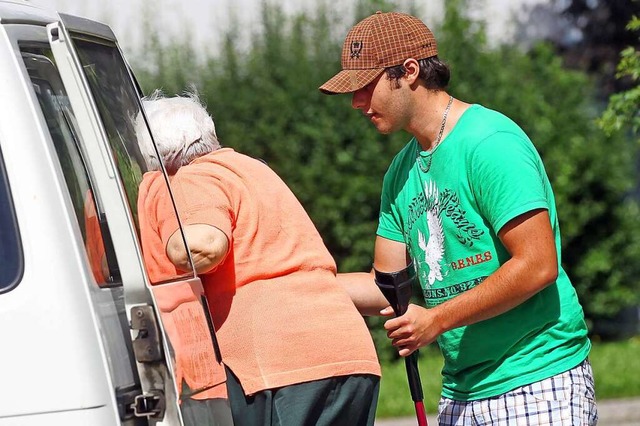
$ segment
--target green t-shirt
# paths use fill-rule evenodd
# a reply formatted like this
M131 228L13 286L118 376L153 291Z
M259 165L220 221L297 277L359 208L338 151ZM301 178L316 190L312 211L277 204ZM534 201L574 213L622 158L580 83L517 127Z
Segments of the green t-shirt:
M480 284L510 258L497 235L498 231L510 220L529 211L542 208L548 210L554 234L559 264L561 257L560 233L553 191L538 153L524 132L512 121L503 115L478 105L468 108L450 133L431 154L421 151L415 137L397 154L384 178L378 233L381 237L405 243L416 267L427 307L432 307ZM560 267L557 281L515 308L494 318L446 332L437 339L445 359L442 396L458 400L475 400L500 395L512 389L553 376L576 366L586 358L590 348L584 316L575 291L564 270Z

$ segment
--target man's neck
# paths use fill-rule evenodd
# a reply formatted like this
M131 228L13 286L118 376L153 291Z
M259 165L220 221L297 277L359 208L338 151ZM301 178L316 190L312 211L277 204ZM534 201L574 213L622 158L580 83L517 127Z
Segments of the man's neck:
M412 122L407 130L415 136L424 151L433 149L438 141L443 139L450 128L450 122L448 117L455 105L456 101L449 105L450 95L443 91L435 91L424 89L424 91L419 98L413 118Z
M411 123L416 124L407 130L415 136L421 147L425 151L434 149L436 145L443 141L455 126L461 115L470 105L470 104L457 100L444 91L427 91L428 93L422 97L416 109L416 113ZM452 101L448 109L450 100Z

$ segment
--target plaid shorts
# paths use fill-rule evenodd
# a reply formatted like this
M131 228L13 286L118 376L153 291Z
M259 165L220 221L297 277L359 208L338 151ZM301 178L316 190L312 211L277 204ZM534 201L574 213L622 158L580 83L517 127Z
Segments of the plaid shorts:
M439 403L438 426L471 426L480 425L503 426L540 426L544 425L563 426L589 426L596 425L598 419L595 398L593 375L589 361L585 360L578 366L561 374L518 388L501 395L487 399L472 401L457 401L442 397Z

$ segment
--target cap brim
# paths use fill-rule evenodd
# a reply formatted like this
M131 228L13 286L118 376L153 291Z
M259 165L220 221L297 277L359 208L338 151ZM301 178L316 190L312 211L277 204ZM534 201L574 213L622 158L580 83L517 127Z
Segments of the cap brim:
M384 71L384 68L379 68L377 69L370 69L342 70L332 78L318 88L320 91L326 94L341 94L354 92L364 87L370 83Z

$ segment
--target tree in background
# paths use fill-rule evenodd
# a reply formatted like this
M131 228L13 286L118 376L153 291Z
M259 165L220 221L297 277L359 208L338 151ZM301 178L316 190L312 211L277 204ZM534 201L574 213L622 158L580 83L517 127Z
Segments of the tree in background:
M608 107L605 111L600 121L600 125L608 134L625 129L628 125L637 138L640 132L640 51L631 44L621 52L621 59L617 67L616 77L622 79L627 78L630 82L629 89L613 95L610 98ZM638 41L637 33L640 29L640 18L633 16L627 27L630 33L635 32L636 41Z
M625 31L625 26L631 16L640 13L640 3L636 0L555 0L556 3L564 4L563 15L567 17L574 28L578 29L580 37L575 44L568 43L561 47L561 53L572 67L577 67L599 77L602 91L605 95L624 89L627 85L624 80L616 79L615 72L615 65L620 52L628 46L632 45L638 41L629 31Z
M604 100L611 94L628 88L628 80L616 78L616 65L621 51L629 46L637 45L638 39L624 28L631 16L640 14L640 0L553 0L549 2L537 3L531 6L527 18L521 22L517 33L524 36L531 35L548 39L569 68L582 70L597 79L599 97Z
M616 69L616 77L625 81L625 89L611 95L607 107L597 122L607 135L621 133L628 135L628 142L633 148L638 146L640 131L640 84L640 53L637 48L638 42L627 47L621 52L620 61ZM624 309L612 319L599 322L600 328L610 329L612 333L627 334L637 333L639 328L638 321L638 306L634 308ZM638 30L640 30L640 20L637 16L633 16L627 26L628 31L638 40ZM634 196L636 200L640 199L640 179L636 179L636 187ZM637 209L629 212L630 217L638 217ZM636 170L640 170L640 163L636 155ZM630 152L638 152L632 148Z
M365 119L351 109L349 96L330 97L320 94L317 87L338 70L343 34L335 34L334 28L346 18L344 29L376 10L396 10L391 2L361 1L356 9L357 18L341 16L336 8L320 4L313 15L286 16L278 7L263 5L261 22L247 45L240 43L237 29L227 33L222 52L194 63L193 48L179 43L167 46L152 43L145 47L144 62L133 62L145 92L160 86L169 94L180 93L190 81L196 84L214 117L223 144L267 161L290 186L312 217L341 271L368 270L371 266L383 174L394 156L410 137L406 134L380 135ZM538 44L526 53L515 46L488 47L483 23L469 20L462 12L467 3L459 0L446 2L446 15L441 27L434 27L442 58L452 66L451 93L462 100L479 103L507 114L526 130L543 157L555 191L563 237L564 265L574 282L589 318L613 314L626 305L638 304L640 267L640 228L637 202L627 196L635 184L634 163L638 149L620 134L606 135L596 126L595 91L584 72L566 70L550 44ZM377 339L387 340L375 319L372 328Z

